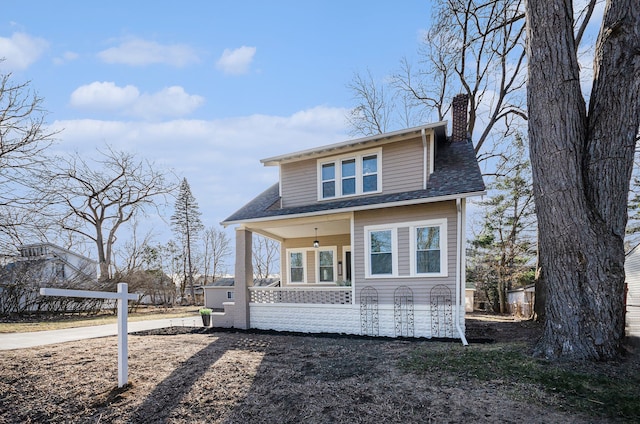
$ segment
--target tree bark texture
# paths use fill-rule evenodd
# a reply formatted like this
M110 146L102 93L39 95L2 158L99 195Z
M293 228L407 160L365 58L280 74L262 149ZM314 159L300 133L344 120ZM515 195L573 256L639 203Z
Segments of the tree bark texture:
M640 8L637 0L607 1L603 23L596 47L593 84L588 113L580 86L579 67L573 29L573 9L571 0L529 0L527 4L528 48L529 64L528 89L529 132L534 191L539 229L539 259L546 285L546 318L543 336L538 345L538 353L547 357L604 360L616 357L624 334L624 234L627 217L627 198L633 163L635 140L640 123Z

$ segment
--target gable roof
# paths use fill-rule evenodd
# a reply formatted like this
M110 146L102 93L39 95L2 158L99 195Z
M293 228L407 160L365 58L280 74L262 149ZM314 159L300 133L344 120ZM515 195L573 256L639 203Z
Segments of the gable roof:
M447 120L421 126L380 134L374 135L318 147L263 159L260 161L266 166L278 165L282 163L305 159L325 155L330 152L334 154L344 150L349 150L355 147L360 147L383 144L413 137L426 130L432 130L435 134L437 140L444 139L446 135Z
M477 161L475 150L470 142L456 142L439 144L435 165L434 172L430 175L426 189L395 193L356 197L289 208L280 208L279 183L275 184L256 197L221 223L227 225L256 220L263 220L287 216L319 215L328 211L337 212L372 209L376 208L441 201L450 198L467 197L484 193L485 187Z

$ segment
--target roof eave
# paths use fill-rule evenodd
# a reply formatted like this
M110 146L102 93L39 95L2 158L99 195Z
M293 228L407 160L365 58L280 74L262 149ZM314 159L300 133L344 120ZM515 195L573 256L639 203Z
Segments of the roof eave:
M318 155L336 150L352 147L371 142L387 140L396 137L400 137L412 134L419 133L423 130L432 129L442 127L446 128L448 121L440 121L434 123L387 133L379 134L341 142L314 148L285 154L259 160L265 166L275 166L285 161L296 160L300 158Z
M265 222L293 218L298 218L328 215L339 213L352 212L377 209L422 204L433 203L452 200L486 195L486 190L473 192L456 194L450 195L398 201L399 202L380 203L327 210L282 215L278 215L229 221L223 221L219 224L225 227L232 225L240 225L255 222Z

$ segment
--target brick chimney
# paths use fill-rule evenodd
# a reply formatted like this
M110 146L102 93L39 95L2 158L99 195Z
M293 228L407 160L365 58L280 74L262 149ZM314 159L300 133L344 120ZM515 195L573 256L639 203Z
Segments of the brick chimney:
M467 113L468 107L468 94L459 94L453 98L452 107L452 129L451 142L466 142L470 138L467 131L468 117Z

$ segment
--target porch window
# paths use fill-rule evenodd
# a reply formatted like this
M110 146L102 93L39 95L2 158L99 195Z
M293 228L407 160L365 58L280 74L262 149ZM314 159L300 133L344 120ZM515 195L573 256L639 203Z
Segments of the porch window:
M289 279L291 283L305 283L304 256L304 252L300 251L294 252L289 252Z
M393 232L390 228L389 230L369 231L369 238L370 272L370 276L383 275L389 275L393 274Z
M378 148L361 152L357 154L349 154L318 160L318 200L381 192L381 178L380 167L382 150Z
M320 250L318 253L319 275L319 282L334 282L334 250Z

